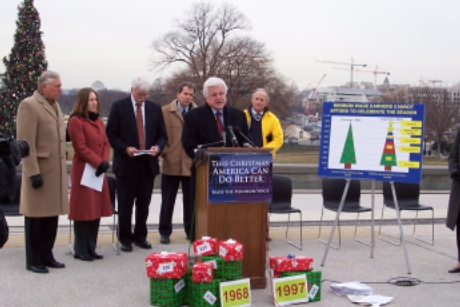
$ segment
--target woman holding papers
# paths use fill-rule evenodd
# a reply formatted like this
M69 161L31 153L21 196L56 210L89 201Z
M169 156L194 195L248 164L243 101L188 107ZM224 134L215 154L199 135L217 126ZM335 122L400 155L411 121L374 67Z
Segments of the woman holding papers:
M97 240L100 218L106 216L111 216L112 214L108 183L104 174L110 166L109 161L110 148L103 123L99 115L101 109L97 93L92 88L83 88L78 92L75 105L67 127L74 150L74 154L71 172L70 210L69 219L74 221L75 243L74 249L75 253L74 258L89 261L104 258L95 252Z

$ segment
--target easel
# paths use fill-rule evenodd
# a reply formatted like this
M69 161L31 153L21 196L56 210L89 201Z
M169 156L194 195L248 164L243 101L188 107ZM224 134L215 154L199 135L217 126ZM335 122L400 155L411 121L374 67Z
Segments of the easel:
M348 191L350 184L351 179L346 177L346 182L343 194L337 211L336 216L332 230L327 243L326 248L321 264L321 267L325 265L326 258L334 236L335 230L338 224L340 216ZM392 191L393 199L395 204L395 208L400 232L400 236L404 253L406 264L408 274L411 274L410 264L409 263L407 251L406 244L401 221L398 201L397 200L395 189L393 180L390 184ZM375 180L372 180L371 185L371 247L371 258L373 258L374 252L375 243L374 226L374 218L375 196Z

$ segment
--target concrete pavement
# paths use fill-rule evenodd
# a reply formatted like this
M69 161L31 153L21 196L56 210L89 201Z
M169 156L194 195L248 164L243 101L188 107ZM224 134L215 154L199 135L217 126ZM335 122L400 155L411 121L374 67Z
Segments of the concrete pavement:
M446 215L448 194L421 194L421 203L434 206L436 222L434 247L414 240L411 235L412 225L403 225L407 244L407 253L411 274L409 274L402 247L394 246L376 238L374 253L371 259L371 249L352 240L354 226L342 226L342 245L340 250L329 249L324 265L320 266L325 256L326 246L318 242L318 222L321 214L322 200L320 193L294 191L292 205L301 209L303 214L303 238L304 250L300 251L284 242L284 236L286 215L271 215L270 235L272 240L269 244L267 254L271 256L292 254L309 256L315 258L315 268L323 271L322 301L312 303L316 306L352 306L347 298L337 296L329 291L330 282L360 281L372 287L375 294L395 297L390 306L453 306L457 304L459 274L448 274L447 270L456 263L457 252L454 233L442 224ZM132 253L117 255L111 246L111 218L103 219L100 231L99 250L104 256L103 260L89 263L73 259L68 252L68 222L65 217L61 217L58 239L55 249L55 258L66 263L66 270L53 270L48 274L36 274L26 271L22 217L7 217L11 230L10 240L0 252L0 305L5 306L143 306L149 306L149 283L145 273L144 258L153 251L188 251L189 247L181 227L182 213L179 195L174 216L175 229L169 245L159 245L158 222L160 203L160 193L154 192L152 200L149 221L149 239L154 245L152 250L148 251L135 248ZM252 290L252 306L273 306L271 287L261 290ZM385 210L383 231L387 235L398 239L399 229L394 223L395 210ZM370 240L370 214L360 217L359 236ZM417 279L421 284L410 287L396 286L390 283L391 278ZM431 226L426 225L428 214L420 213L421 223L417 228L423 238L429 238ZM376 221L380 219L382 204L382 194L376 194L374 200ZM334 212L325 212L325 225L330 225L336 216ZM356 216L352 214L342 214L341 221L348 220L342 225L349 225ZM371 206L372 194L362 194L362 204ZM299 238L298 221L289 234L293 240ZM402 219L413 218L413 213L403 212ZM329 235L331 227L325 226L323 234L325 238ZM373 233L379 232L377 225ZM297 222L295 214L292 219Z

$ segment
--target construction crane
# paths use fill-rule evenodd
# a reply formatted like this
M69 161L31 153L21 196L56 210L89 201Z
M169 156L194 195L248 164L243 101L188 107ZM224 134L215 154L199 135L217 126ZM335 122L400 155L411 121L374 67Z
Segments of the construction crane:
M355 64L353 58L351 58L351 62L346 62L328 61L324 61L316 60L316 62L320 63L324 63L342 65L348 65L350 70L350 86L353 87L353 83L354 67L357 66L365 67L368 65L366 64Z
M378 70L378 65L377 65L374 70L368 70L356 69L356 71L369 73L373 73L374 75L374 89L378 88L377 87L377 74L381 74L390 75L390 72Z
M324 74L320 79L316 85L316 86L311 89L309 96L307 99L306 105L304 107L304 113L308 115L311 115L314 110L316 99L317 93L317 89L326 76L326 74Z

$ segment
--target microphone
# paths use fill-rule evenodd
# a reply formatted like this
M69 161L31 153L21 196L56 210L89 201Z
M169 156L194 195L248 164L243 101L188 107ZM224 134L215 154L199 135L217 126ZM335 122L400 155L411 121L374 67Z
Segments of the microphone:
M228 127L227 125L227 129L230 134L232 143L232 147L238 147L238 141L233 130L233 127L229 125Z
M245 135L241 130L239 126L235 126L234 129L251 147L257 147L250 138Z
M222 131L222 137L223 147L226 147L226 132L224 131Z
M197 149L206 148L214 146L216 146L220 145L225 144L225 141L219 140L221 141L211 142L213 143L199 144L197 147Z

